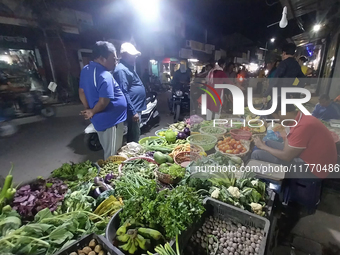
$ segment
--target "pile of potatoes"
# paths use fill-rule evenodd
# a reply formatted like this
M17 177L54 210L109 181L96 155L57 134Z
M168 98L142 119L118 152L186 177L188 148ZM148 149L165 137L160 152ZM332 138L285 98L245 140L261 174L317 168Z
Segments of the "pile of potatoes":
M73 252L68 255L108 255L103 249L103 247L99 244L96 243L98 242L94 239L93 239L89 242L88 246L85 247L81 250L76 251L78 252Z

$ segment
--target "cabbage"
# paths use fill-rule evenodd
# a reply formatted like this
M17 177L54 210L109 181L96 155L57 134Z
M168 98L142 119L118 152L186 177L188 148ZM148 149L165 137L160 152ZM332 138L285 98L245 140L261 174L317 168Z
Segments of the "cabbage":
M170 129L171 130L167 130L165 134L165 138L168 143L174 143L176 140L177 135L174 131Z

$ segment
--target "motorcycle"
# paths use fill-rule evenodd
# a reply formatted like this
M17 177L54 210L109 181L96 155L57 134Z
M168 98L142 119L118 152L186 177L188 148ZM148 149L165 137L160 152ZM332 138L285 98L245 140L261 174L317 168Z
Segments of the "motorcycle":
M151 124L154 124L159 123L160 119L159 113L157 109L157 93L153 92L147 92L146 97L146 101L147 109L143 111L142 112L141 120L140 124L140 128L143 128L147 126L154 126ZM84 141L86 145L90 150L94 151L98 151L102 150L102 146L101 146L97 132L94 127L92 123L88 125L84 131L85 135ZM125 121L124 126L124 135L126 135L128 131L127 124Z
M186 84L181 83L181 85L179 86L174 86L172 89L172 95L169 104L170 111L174 114L174 122L178 122L178 121L180 117L181 113L190 111L190 86Z
M10 118L2 117L0 115L0 137L2 138L11 136L15 134L18 130L18 129L17 125L12 122Z
M18 102L19 108L20 109L22 113L20 117L28 116L33 115L43 115L41 116L48 118L53 117L57 114L56 113L55 107L52 106L48 104L49 97L42 91L37 90L35 91L30 91L26 93L22 93L18 98Z

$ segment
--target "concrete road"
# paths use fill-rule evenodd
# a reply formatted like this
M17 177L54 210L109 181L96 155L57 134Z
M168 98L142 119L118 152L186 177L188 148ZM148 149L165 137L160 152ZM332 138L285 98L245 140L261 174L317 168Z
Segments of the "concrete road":
M0 176L6 176L10 168L11 162L15 165L13 173L15 183L25 182L34 179L38 176L48 177L53 170L68 162L80 162L88 160L94 161L103 158L103 151L95 152L89 150L84 144L84 139L83 132L89 122L84 120L82 116L79 116L79 112L83 109L81 105L66 105L57 107L57 115L55 118L47 119L36 117L18 121L21 125L18 133L12 137L0 139ZM154 127L142 136L152 136L156 130L160 129L173 122L167 107L165 94L158 95L158 108L161 117L161 121L158 127Z

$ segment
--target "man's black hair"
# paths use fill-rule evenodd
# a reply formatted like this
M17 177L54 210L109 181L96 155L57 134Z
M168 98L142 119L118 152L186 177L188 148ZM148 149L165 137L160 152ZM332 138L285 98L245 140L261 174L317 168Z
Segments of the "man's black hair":
M109 42L105 41L99 41L94 45L92 55L93 59L96 59L101 57L106 58L108 58L110 54L115 54L116 52L116 50L113 44Z
M287 112L292 112L296 111L296 109L295 105L291 104L287 104L286 107L286 112L289 113ZM276 109L274 112L275 113L279 113L277 112L281 111L281 101L279 98L278 103Z
M282 47L282 51L286 53L288 55L294 55L296 50L296 45L293 43L288 43L286 44Z
M298 59L300 60L304 63L308 61L308 59L304 56L302 56Z
M230 62L227 64L227 68L229 68L232 64L234 66L236 65L232 62Z
M225 59L222 58L218 60L218 64L221 68L226 62Z
M329 101L330 99L329 95L325 94L323 94L319 96L319 100L325 100Z

